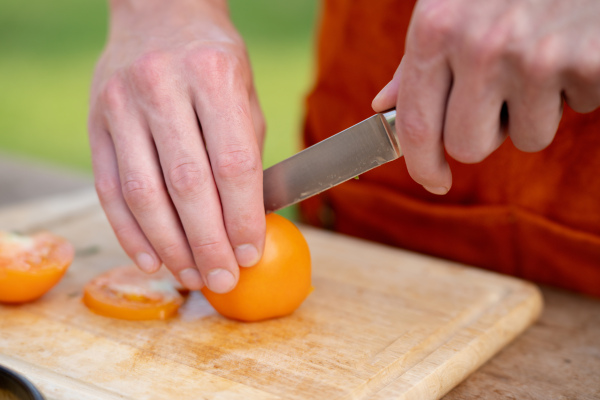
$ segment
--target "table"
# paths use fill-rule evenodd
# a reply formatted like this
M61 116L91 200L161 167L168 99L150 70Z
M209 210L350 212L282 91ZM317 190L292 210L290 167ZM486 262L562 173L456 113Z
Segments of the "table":
M600 299L590 298L566 291L542 286L545 308L538 322L443 398L447 400L487 399L600 399ZM94 185L91 176L6 155L0 153L0 206L87 187Z

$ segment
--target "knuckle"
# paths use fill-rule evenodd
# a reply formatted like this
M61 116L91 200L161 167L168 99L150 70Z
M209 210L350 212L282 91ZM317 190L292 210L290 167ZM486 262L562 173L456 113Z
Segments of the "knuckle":
M498 65L500 60L511 58L521 58L525 54L524 47L527 42L526 38L530 36L527 30L530 29L521 22L522 19L519 12L510 8L495 22L485 26L475 25L467 30L464 35L464 46L468 59L475 67L482 68L490 68Z
M218 93L222 92L225 88L240 85L246 86L250 79L246 79L246 84L239 78L248 78L248 68L245 68L243 58L239 56L236 52L226 47L216 46L208 46L196 50L189 53L186 57L184 62L189 70L195 72L199 80L203 85L205 90L211 90Z
M129 244L132 243L132 238L137 237L136 226L132 224L120 224L116 223L118 224L113 224L113 228L116 236L121 244L126 251Z
M242 244L256 242L255 238L258 238L264 235L266 227L264 216L264 212L261 208L258 212L252 213L248 211L242 211L239 215L235 215L228 218L226 225L226 229L232 243Z
M575 75L584 85L588 85L597 86L600 82L600 47L594 52L586 52L577 58L577 61L574 63Z
M409 146L417 149L425 146L431 141L431 130L426 123L424 116L418 114L408 113L396 120L399 135L405 143L409 144Z
M540 134L536 135L521 135L514 133L516 134L511 134L511 140L517 149L526 152L536 152L541 150L547 147L551 143L553 139L553 134L552 136Z
M99 198L102 203L108 203L114 200L118 196L120 189L119 179L110 175L98 174L95 178L95 188Z
M167 175L173 195L182 198L188 198L197 196L197 194L203 191L206 187L209 180L209 175L202 168L200 164L196 161L188 159L184 159L176 162L168 169Z
M492 135L485 132L479 132L479 136L472 133L467 134L463 130L463 135L449 135L450 139L446 138L444 140L444 147L449 156L458 161L464 163L469 164L481 162L483 160L497 148L496 139L496 135Z
M441 45L454 35L458 26L456 23L452 13L448 12L443 1L431 1L426 3L420 8L413 18L413 33L417 47L428 47L432 45Z
M187 250L182 243L175 242L171 242L167 241L167 242L157 244L155 248L158 254L168 267L172 267L181 264L186 264L185 261L187 258Z
M234 148L230 148L217 155L216 162L216 169L215 173L218 179L226 181L236 180L248 178L256 174L261 171L260 158L255 153L255 152L248 149Z
M571 91L565 93L565 100L569 107L579 113L585 113L592 112L600 106L600 93L591 94L580 91Z
M124 176L121 186L124 198L129 207L133 209L144 210L152 209L157 200L158 188L158 184L152 179L150 177L140 173L129 173Z
M126 86L121 77L117 75L112 75L106 82L100 94L101 101L105 104L108 112L113 112L121 109L125 106L126 100Z
M478 32L472 32L465 40L467 55L468 60L473 67L479 70L488 70L493 69L499 65L499 60L506 54L507 46L507 38L499 32L493 29L486 34L482 35Z
M171 72L172 55L167 53L155 51L144 55L133 62L130 70L133 89L139 96L139 100L145 103L150 109L154 110L160 114L169 114L174 108L174 99L175 89L180 86L172 84L176 76Z
M205 65L210 69L216 71L236 71L240 69L241 63L239 57L234 53L228 49L218 48L207 48L203 54L205 61Z
M531 52L530 56L523 56L521 66L523 74L528 81L539 85L546 84L551 80L556 77L560 67L562 55L559 50L557 41L553 38L546 38L538 44L535 50Z
M135 60L131 65L131 73L134 79L134 81L140 84L144 87L153 87L160 84L169 67L169 55L163 52L155 51L144 54Z
M470 164L479 162L486 158L489 153L479 148L472 145L468 146L462 145L458 145L451 142L445 145L446 150L449 155L454 159L462 163Z
M213 256L222 253L223 243L217 240L207 238L203 239L194 239L189 241L190 248L193 254L199 255L201 254L204 258Z

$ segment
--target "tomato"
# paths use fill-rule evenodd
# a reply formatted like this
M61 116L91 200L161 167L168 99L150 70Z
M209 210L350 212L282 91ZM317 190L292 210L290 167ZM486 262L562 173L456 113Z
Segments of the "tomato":
M89 282L84 288L83 301L88 308L99 315L120 319L131 320L144 320L165 319L173 316L184 302L183 289L167 269L162 269L155 273L150 275L141 271L134 265L129 265L110 270Z
M240 277L237 286L230 292L223 294L215 293L206 288L201 289L203 294L216 311L228 318L248 322L264 320L289 315L300 306L312 290L311 281L311 261L309 247L304 237L297 227L290 221L276 214L269 214L266 218L266 240L263 256L257 265L247 268L240 268Z
M32 301L40 297L58 283L65 273L74 258L74 248L67 240L49 232L41 232L29 236L0 231L0 302L9 303L20 303Z

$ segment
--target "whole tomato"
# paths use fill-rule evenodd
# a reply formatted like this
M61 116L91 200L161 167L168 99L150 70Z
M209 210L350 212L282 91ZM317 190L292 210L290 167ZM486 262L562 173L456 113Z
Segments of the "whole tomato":
M312 290L311 281L311 259L308 244L300 231L292 222L276 214L269 214L266 218L266 238L263 256L257 265L247 268L240 268L240 277L237 285L232 291L222 294L213 293L205 287L202 292L211 305L222 315L232 319L249 322L285 316L290 314L299 307Z

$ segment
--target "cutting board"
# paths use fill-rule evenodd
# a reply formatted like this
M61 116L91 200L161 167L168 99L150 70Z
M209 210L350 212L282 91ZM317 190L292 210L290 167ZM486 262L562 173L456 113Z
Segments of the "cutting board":
M176 318L165 321L133 322L109 319L89 312L81 302L81 287L94 276L110 268L129 262L117 243L92 191L85 191L0 210L0 229L31 231L44 228L69 238L76 247L76 259L61 283L37 302L19 306L0 306L0 363L24 374L52 400L129 399L439 399L530 325L540 313L542 303L538 288L526 282L458 264L303 226L301 226L312 252L314 292L292 316L259 323L237 323L219 316L199 293L193 293Z

